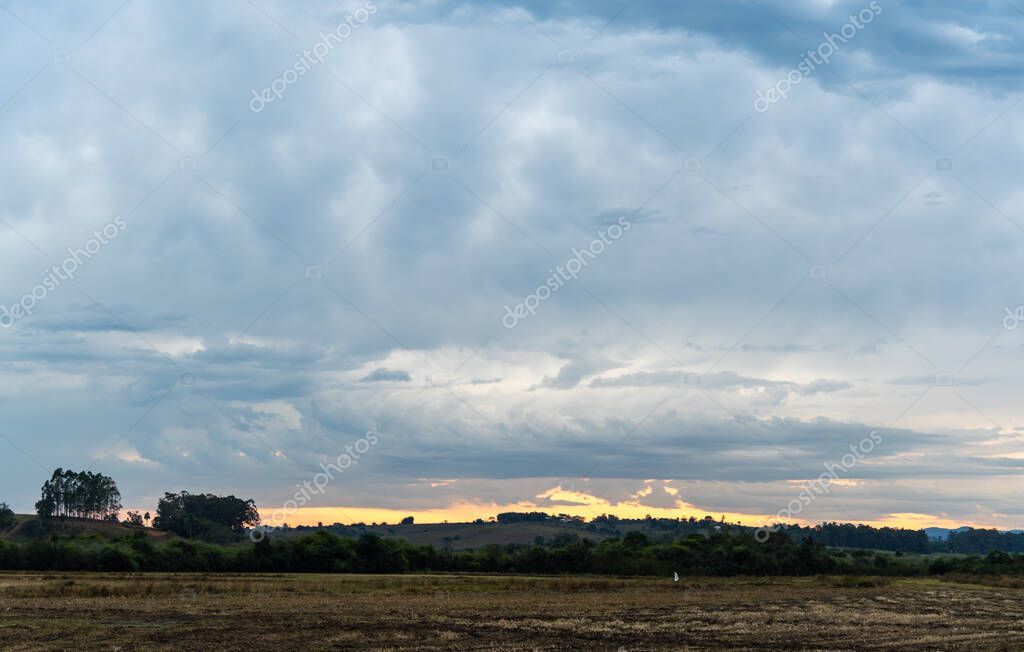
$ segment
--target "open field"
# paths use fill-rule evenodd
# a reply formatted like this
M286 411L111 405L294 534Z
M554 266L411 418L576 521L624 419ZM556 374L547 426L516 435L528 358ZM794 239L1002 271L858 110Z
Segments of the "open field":
M671 580L447 575L168 575L0 573L0 648L18 650L57 649L172 649L181 650L250 649L624 649L628 650L705 648L764 649L896 649L927 648L1014 649L1024 638L1024 589L928 579L831 578L765 579L684 579L676 586Z

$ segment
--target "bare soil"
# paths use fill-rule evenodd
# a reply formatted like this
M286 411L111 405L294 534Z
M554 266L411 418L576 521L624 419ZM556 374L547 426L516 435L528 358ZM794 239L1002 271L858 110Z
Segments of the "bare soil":
M352 575L261 575L0 573L0 650L250 650L254 649L467 650L839 649L843 650L944 649L1005 650L1024 648L1024 590L1014 584L959 578L955 580L862 578L706 579L628 579L455 575L358 576Z

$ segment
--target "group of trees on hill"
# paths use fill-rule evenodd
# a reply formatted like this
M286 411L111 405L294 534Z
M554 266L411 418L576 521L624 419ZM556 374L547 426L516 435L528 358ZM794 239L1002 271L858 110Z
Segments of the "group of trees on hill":
M942 547L946 551L959 553L978 554L983 554L993 550L998 550L1004 552L1024 552L1024 533L1016 532L1003 532L993 529L966 529L968 530L950 532L948 539Z
M812 527L788 526L785 531L792 537L798 539L810 536L828 546L873 549L912 553L926 553L932 551L933 546L924 531L887 527L876 528L871 526L846 523L827 522Z
M551 515L544 512L504 512L497 515L496 520L499 523L538 522L545 522L554 521L584 523L583 517L563 514L555 515Z
M121 495L113 479L108 476L87 471L76 472L57 468L43 486L41 498L36 504L36 511L41 518L68 517L116 520L121 507Z
M211 494L191 494L185 490L178 493L166 493L159 503L153 527L172 532L187 538L199 538L216 542L227 542L237 539L246 528L259 525L260 518L254 502L231 496L222 497ZM112 477L87 471L74 471L57 468L41 488L41 498L36 504L37 515L44 520L74 518L97 519L117 521L121 507L121 495ZM133 527L143 527L151 520L148 511L144 516L135 511L129 511L123 524ZM0 530L5 529L5 510L10 513L9 520L13 524L14 515L5 504L0 504Z
M830 522L811 527L789 526L784 530L790 537L799 540L805 537L812 537L828 546L850 548L859 548L909 553L939 553L984 554L995 551L1024 553L1024 533L972 528L950 532L946 541L929 539L925 531L886 527L878 528L865 525Z
M241 499L234 496L221 497L211 494L193 494L183 491L179 493L166 493L159 501L154 526L158 529L170 531L188 538L199 538L211 541L225 541L235 538L249 528L260 524L260 517L256 508L254 501Z

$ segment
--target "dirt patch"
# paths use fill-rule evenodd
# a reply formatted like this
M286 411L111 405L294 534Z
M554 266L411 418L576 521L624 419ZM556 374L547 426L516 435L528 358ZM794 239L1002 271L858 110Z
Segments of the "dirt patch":
M1019 588L925 579L839 581L835 578L737 579L666 580L453 575L409 575L397 576L0 573L0 648L18 650L60 649L191 650L269 648L278 644L285 649L546 650L583 649L912 649L931 648L1011 649L1024 638L1024 602Z

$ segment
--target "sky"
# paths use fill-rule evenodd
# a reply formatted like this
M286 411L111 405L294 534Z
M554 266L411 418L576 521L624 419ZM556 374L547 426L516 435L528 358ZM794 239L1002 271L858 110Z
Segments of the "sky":
M282 3L274 0L60 2L6 1L0 9L0 499L27 513L55 467L96 470L115 477L127 508L153 511L162 493L184 490L253 497L268 523L468 520L505 511L721 518L744 522L832 520L910 526L1024 527L1024 424L1021 420L1024 221L1019 175L1024 129L1024 2L953 3L816 0L685 3L651 0L432 0Z

